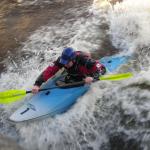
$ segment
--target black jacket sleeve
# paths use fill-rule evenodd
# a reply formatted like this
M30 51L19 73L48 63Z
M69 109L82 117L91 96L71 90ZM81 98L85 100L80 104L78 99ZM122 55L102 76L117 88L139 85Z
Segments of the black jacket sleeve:
M43 82L45 82L43 77L43 73L41 74L40 75L36 80L34 84L34 85L41 86Z

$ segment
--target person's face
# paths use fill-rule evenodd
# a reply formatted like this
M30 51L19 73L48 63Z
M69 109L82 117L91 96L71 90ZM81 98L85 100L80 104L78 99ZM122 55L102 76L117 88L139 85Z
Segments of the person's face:
M69 61L65 66L67 68L69 68L73 66L73 61Z

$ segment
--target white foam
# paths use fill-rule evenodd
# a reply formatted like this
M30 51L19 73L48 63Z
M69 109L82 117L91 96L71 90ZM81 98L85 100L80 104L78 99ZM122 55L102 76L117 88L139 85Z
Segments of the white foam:
M135 52L140 45L149 45L150 43L150 39L148 38L150 35L149 27L150 23L150 20L148 19L150 16L150 1L148 0L137 0L136 2L133 0L125 0L121 3L117 3L110 12L109 16L110 26L110 36L112 37L112 41L115 46L123 50L128 51Z

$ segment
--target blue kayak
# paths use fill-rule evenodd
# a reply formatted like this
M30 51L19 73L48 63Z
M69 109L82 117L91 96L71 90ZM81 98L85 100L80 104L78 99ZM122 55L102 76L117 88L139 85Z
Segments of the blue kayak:
M86 85L82 86L67 88L60 88L58 87L50 90L44 91L42 91L35 95L33 95L31 99L27 102L11 115L9 119L14 122L20 122L35 119L40 118L46 116L54 116L58 114L62 113L68 110L77 100L80 97L87 92L90 87L89 85ZM117 70L121 65L126 63L128 61L128 57L124 56L113 56L109 57L105 57L99 60L106 68L108 73L109 72L113 72ZM46 82L48 83L43 84L42 88L48 88L56 86L56 81L61 77L57 77L48 81Z

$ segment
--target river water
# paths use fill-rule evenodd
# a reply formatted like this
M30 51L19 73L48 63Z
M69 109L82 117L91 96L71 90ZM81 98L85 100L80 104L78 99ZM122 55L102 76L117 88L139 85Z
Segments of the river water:
M9 137L24 149L29 150L84 150L150 150L150 96L149 92L150 88L149 66L150 62L150 7L150 0L130 0L116 1L98 0L62 0L24 0L20 3L3 1L3 9L1 9L1 25L0 34L3 35L0 44L1 48L0 55L1 72L0 79L0 90L15 89L30 89L36 78L47 65L58 57L65 46L71 46L78 50L86 51L90 51L95 59L114 54L121 55L132 55L132 59L125 65L120 68L117 72L125 72L129 71L134 73L134 78L117 82L104 81L100 81L92 85L90 90L82 97L78 101L72 108L65 113L52 118L48 118L40 120L25 123L13 124L7 121L10 115L25 102L27 98L23 101L17 102L11 105L0 105L0 133L4 136Z

